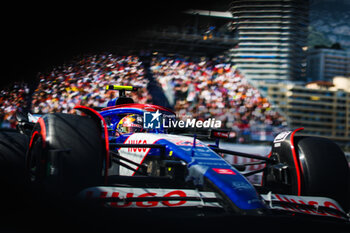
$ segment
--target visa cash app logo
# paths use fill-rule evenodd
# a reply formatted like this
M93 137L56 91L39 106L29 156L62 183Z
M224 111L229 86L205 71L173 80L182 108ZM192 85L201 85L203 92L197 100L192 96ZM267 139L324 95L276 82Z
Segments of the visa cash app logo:
M153 113L151 112L144 112L144 128L147 129L159 129L161 128L162 118L162 114L158 112L160 111L158 109L157 111Z

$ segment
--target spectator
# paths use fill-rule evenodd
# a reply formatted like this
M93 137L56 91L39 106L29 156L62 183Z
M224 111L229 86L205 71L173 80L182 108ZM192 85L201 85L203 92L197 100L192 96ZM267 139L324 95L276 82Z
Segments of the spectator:
M39 84L33 95L32 108L33 112L40 114L51 112L58 112L71 113L77 104L89 106L89 107L100 106L112 98L116 97L114 91L106 91L105 88L108 85L132 85L142 87L139 91L130 93L133 99L140 103L151 103L151 98L146 88L149 81L143 78L143 68L137 56L128 56L118 57L111 54L105 55L96 55L84 57L68 65L65 65L54 70L50 73L45 75L41 74Z
M30 92L29 88L27 83L22 82L17 82L10 86L9 86L0 91L0 110L1 128L15 128L16 122L15 115L16 111L26 109L28 108L28 100Z
M248 129L253 125L262 124L274 126L278 126L284 123L285 119L272 109L267 99L262 96L258 90L251 85L249 83L232 64L219 62L215 64L213 61L206 59L197 62L178 57L173 58L161 57L153 59L152 70L154 75L165 91L172 90L175 101L175 110L180 118L188 117L188 113L192 113L193 117L204 120L213 117L223 122L225 128L236 128L242 131Z
M165 57L159 56L153 58L150 69L154 77L167 95L174 100L174 109L180 119L191 117L201 120L205 120L213 117L223 123L223 127L237 130L248 134L251 127L256 125L279 126L285 123L285 119L272 109L270 103L261 95L259 91L250 84L231 63L203 58ZM79 104L91 107L103 106L108 101L116 97L116 92L104 90L107 85L132 85L142 87L136 92L130 92L131 97L138 103L152 103L152 98L147 90L149 80L145 78L143 66L139 56L116 56L112 54L102 54L100 55L91 55L75 58L71 63L60 66L47 73L39 74L38 86L33 92L31 104L27 102L29 91L28 85L16 83L11 90L3 90L0 94L0 113L3 120L3 125L15 127L14 113L18 109L31 107L31 112L35 114L43 114L53 112L73 113L73 107Z

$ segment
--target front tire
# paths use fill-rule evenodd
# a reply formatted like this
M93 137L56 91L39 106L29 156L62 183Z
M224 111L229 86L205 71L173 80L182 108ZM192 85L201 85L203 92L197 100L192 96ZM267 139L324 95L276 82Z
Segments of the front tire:
M329 197L339 202L344 207L348 209L349 207L349 179L350 175L348 163L343 151L339 147L339 146L330 140L325 138L315 137L296 137L295 141L297 145L299 158L303 172L304 182L304 189L301 194L312 196L322 196Z
M272 164L268 165L263 175L263 185L265 189L277 193L294 195L328 197L334 199L345 209L349 209L349 198L350 194L349 187L349 181L350 173L348 163L343 152L336 143L326 138L316 137L294 136L294 132L286 132L282 134L275 139L271 153L270 158L276 161Z

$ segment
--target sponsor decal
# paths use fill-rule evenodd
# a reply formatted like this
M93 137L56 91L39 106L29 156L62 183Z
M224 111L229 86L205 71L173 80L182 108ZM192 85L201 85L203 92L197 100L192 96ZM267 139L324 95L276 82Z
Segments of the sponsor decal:
M343 217L332 212L323 209L319 209L319 206L327 207L332 208L341 212L344 213L344 212L337 202L329 198L319 197L291 196L293 195L270 194L265 195L261 195L267 202L276 201L296 204L300 204L300 206L296 205L290 206L287 204L270 204L270 207L274 209L279 209L296 212L314 215L335 217L344 219ZM303 205L307 205L314 206L316 209L311 209L303 208Z
M136 163L141 164L149 152L151 148L140 148L136 147L124 148L120 148L119 150L119 154L124 157ZM143 133L137 133L129 136L127 140L126 139L125 144L136 144L134 145L141 144L152 144L158 139L155 137L150 136L152 135L148 135L147 140ZM135 172L125 167L121 166L119 171L119 175L132 176L136 173ZM136 165L129 163L125 161L126 164L135 169L139 169Z
M157 189L135 188L113 187L93 187L88 189L87 189L80 193L80 197L86 200L92 199L96 199L117 198L123 200L117 202L113 201L105 203L109 207L120 208L153 208L176 207L200 206L213 207L222 207L216 202L209 202L207 203L202 201L201 198L216 198L215 193L211 192L200 192L196 190L164 189ZM152 197L161 198L157 200L140 200L143 198L149 198ZM199 198L194 200L181 200L181 198L186 198L189 197L194 197ZM167 198L174 198L177 200L165 200ZM127 200L132 198L132 201ZM161 200L163 196L165 199Z
M127 144L147 144L147 140L144 140L141 139L137 140L128 140ZM148 148L138 148L134 147L136 148L127 148L128 150L128 152L146 152Z
M216 173L220 174L229 175L236 175L236 174L233 170L229 169L221 168L212 168L212 171L213 169Z
M181 146L188 146L193 147L194 143L193 145L193 141L179 140L173 140L172 143L173 141L176 145ZM195 146L198 147L205 147L205 145L197 140L196 139L196 143Z
M275 143L283 142L288 136L288 135L292 133L291 131L285 131L287 132L282 132L275 137L274 142Z

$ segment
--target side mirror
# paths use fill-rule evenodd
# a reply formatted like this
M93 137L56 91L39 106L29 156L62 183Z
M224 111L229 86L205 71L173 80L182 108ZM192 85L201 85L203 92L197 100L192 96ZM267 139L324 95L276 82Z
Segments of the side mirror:
M21 112L17 111L16 114L16 118L18 122L29 122L28 115L28 114L23 113L25 112Z
M20 112L16 112L17 125L16 126L18 131L23 134L27 135L31 135L31 132L35 124L35 122L37 122L38 117L33 116L29 113Z
M223 138L227 139L231 137L230 136L231 131L229 130L216 129L212 129L210 133L210 138L213 139L218 139Z
M216 146L218 149L219 145L219 140L222 139L226 139L235 138L236 136L236 132L230 130L222 129L213 129L210 131L210 135L209 138L212 139L216 139Z

